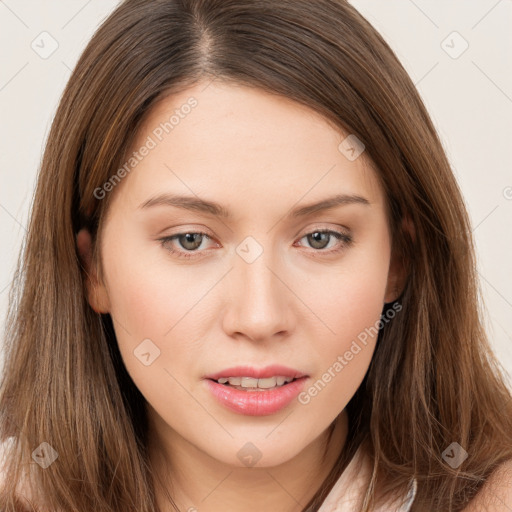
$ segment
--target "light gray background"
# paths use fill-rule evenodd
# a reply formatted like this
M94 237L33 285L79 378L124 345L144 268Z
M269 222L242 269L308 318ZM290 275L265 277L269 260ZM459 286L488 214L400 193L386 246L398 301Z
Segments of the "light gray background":
M512 153L512 78L510 56L512 52L512 0L352 0L352 4L377 28L395 51L416 84L436 125L468 205L476 241L483 299L487 309L487 327L496 353L512 380ZM31 0L0 0L0 238L0 327L3 331L9 287L26 227L37 172L48 130L61 94L79 55L100 23L119 3L115 0L65 0L42 2Z

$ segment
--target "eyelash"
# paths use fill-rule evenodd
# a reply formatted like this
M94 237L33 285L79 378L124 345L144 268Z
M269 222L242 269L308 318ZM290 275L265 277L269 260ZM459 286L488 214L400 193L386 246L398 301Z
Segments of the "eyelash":
M313 250L314 253L319 252L318 256L322 256L336 254L342 251L347 247L351 245L353 241L352 236L345 233L331 230L326 230L318 229L303 235L299 240L303 239L309 235L317 233L324 234L330 234L342 242L341 246L335 249L328 250L322 249ZM201 256L196 256L197 250L191 251L183 251L172 249L165 247L165 244L187 234L201 235L209 239L213 238L206 233L199 231L195 232L190 231L179 233L157 240L161 242L162 247L170 253L176 255L177 257L186 259L195 258Z

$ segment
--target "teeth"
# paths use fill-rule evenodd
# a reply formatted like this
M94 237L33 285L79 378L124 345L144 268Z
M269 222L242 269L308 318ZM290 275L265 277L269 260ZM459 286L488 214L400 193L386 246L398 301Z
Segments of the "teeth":
M258 379L250 377L239 377L219 378L217 383L224 384L229 383L229 385L237 387L240 389L270 389L277 386L281 386L292 381L293 377L276 376L274 377L264 378Z
M245 377L241 377L241 384L238 385L240 385L244 388L251 388L258 387L258 384L259 380L255 378ZM229 381L232 386L232 381L231 377Z
M276 377L272 377L268 378L258 379L257 383L257 387L266 389L275 387L277 382L277 381ZM256 386L251 386L254 387Z

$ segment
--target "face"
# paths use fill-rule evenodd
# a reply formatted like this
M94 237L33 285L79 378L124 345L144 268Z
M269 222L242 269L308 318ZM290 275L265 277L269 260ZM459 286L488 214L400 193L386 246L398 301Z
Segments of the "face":
M383 190L364 152L356 160L343 141L348 136L308 108L287 99L244 86L217 82L200 84L159 102L147 116L127 159L129 170L117 185L101 189L113 195L101 237L102 282L93 277L89 289L92 308L112 315L120 351L128 372L148 403L149 413L166 439L181 439L221 462L242 466L241 450L258 450L260 466L274 466L293 458L320 436L345 407L365 376L375 347L376 329L384 303L393 300L395 277L390 271L391 243ZM296 380L272 390L238 390L237 384L268 386L280 383L263 377L295 375ZM261 380L234 380L219 384L208 378L235 367L245 368L227 372ZM342 199L326 208L310 206L333 198L336 194ZM85 232L78 241L82 254L90 250Z

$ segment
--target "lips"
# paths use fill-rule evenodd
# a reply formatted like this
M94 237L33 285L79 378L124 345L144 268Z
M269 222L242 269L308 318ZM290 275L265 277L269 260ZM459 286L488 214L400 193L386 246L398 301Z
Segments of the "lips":
M287 384L272 389L242 390L223 384L219 384L215 379L204 379L207 389L219 404L233 412L244 415L253 416L263 416L277 413L292 404L292 403L303 390L308 377L304 377L296 379Z
M308 376L308 375L298 370L281 365L270 365L263 368L257 368L250 366L240 366L228 368L206 376L203 378L217 381L221 378L240 377L248 377L256 379L262 379L281 376L288 378L297 379Z

